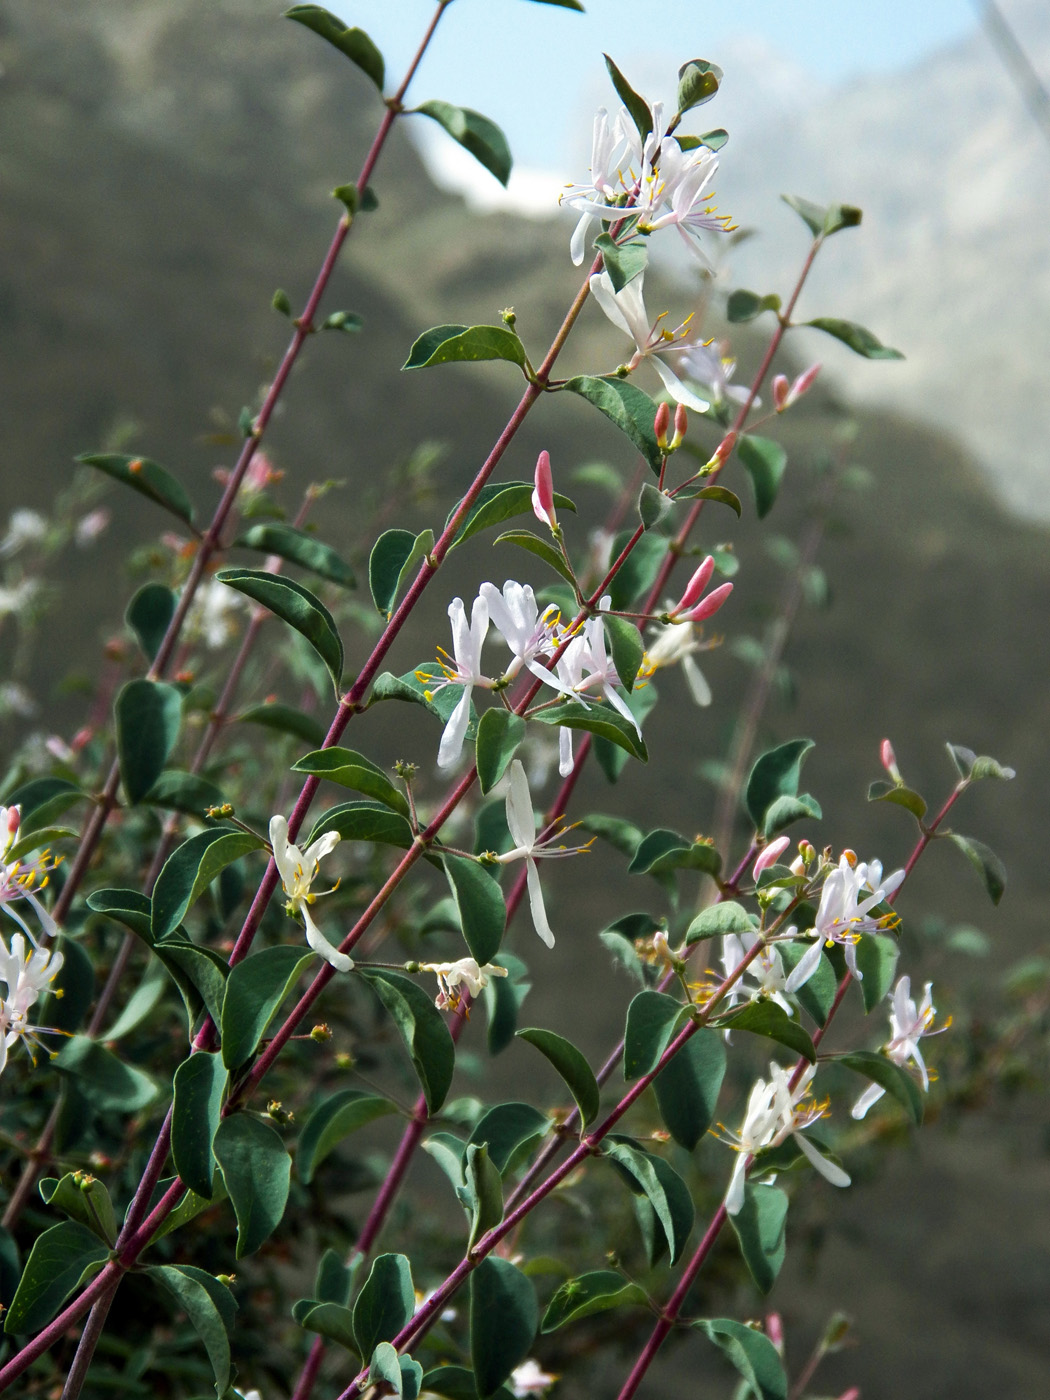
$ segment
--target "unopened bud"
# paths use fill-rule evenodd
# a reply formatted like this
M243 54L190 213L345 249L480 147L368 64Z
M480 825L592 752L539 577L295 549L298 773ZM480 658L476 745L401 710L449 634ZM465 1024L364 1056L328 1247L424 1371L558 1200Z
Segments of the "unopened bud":
M214 1276L216 1280L228 1288L232 1286L236 1280L236 1275L232 1274L221 1273Z
M654 432L658 446L665 453L671 450L668 436L671 420L669 405L664 401L657 408L654 421Z
M790 838L785 835L766 845L759 853L754 862L752 872L756 881L760 874L776 862L778 857L787 847L790 843Z
M779 1313L773 1312L766 1315L764 1327L766 1335L778 1351L783 1351L784 1335L782 1319Z
M880 748L880 757L883 767L894 783L899 783L903 781L899 770L892 745L889 739L883 739Z
M675 432L671 442L671 451L676 450L684 440L688 430L688 414L683 404L677 404L674 416Z
M348 1052L338 1052L335 1057L335 1064L338 1069L348 1071L354 1068L355 1062L354 1056Z
M735 448L737 437L737 433L731 430L720 442L708 466L720 470Z
M532 505L536 517L553 531L557 531L558 527L555 510L551 464L548 452L544 450L539 454L534 475L534 489L532 495Z
M789 405L789 399L790 387L788 379L785 375L779 374L773 379L772 392L775 409L778 414L784 411Z
M680 599L670 614L673 617L695 606L700 600L712 576L715 566L715 559L709 555L702 562L692 575Z
M855 852L849 848L843 850L842 855L851 868L855 868L857 864L858 858Z
M721 585L710 593L695 607L683 615L685 620L692 622L699 622L711 616L721 608L727 600L732 591L734 586L732 582L728 582Z

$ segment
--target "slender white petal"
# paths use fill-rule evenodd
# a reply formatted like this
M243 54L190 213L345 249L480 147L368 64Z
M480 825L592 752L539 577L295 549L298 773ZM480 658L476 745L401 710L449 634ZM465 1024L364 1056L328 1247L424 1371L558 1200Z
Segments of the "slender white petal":
M725 1198L725 1207L728 1214L734 1216L738 1213L744 1204L745 1192L747 1155L741 1151L737 1156Z
M818 939L808 949L786 980L784 990L790 994L794 993L808 981L816 971L821 956L822 940Z
M527 861L527 880L530 908L535 929L542 941L551 949L554 945L555 939L547 918L538 871L535 861L529 857Z
M808 1140L801 1132L792 1134L800 1150L818 1172L834 1186L844 1188L850 1186L851 1180L847 1173L820 1153L813 1143Z
M354 965L352 959L346 954L340 952L324 935L314 921L310 912L309 906L304 903L301 910L305 923L307 944L338 972L348 972Z
M886 1091L879 1085L872 1083L860 1096L851 1110L851 1116L857 1120L863 1119L871 1107L883 1097Z
M442 734L437 757L438 768L450 768L459 760L470 718L471 690L468 685L451 715Z

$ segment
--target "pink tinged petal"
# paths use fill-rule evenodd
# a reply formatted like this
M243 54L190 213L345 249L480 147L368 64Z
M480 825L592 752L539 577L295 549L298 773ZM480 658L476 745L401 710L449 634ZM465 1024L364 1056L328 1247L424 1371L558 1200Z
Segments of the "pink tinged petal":
M674 616L695 606L701 598L713 574L715 567L714 557L709 555L703 561L691 577L681 597L669 615Z
M534 473L534 488L532 494L532 504L534 513L539 520L545 523L553 530L557 524L553 495L553 484L549 453L545 450L539 454Z
M786 835L778 838L764 847L754 861L752 873L755 879L770 866L776 863L778 856L790 845L790 838Z
M304 904L302 909L306 930L306 940L310 948L320 956L338 972L348 972L354 965L352 959L346 954L340 952L322 933L312 918L308 906Z
M740 1210L744 1203L747 1157L745 1153L739 1152L737 1156L725 1198L725 1207L728 1214L735 1216Z
M811 388L822 368L821 364L817 362L797 377L790 389L789 401L793 403L803 396Z
M792 994L805 984L816 971L820 960L822 944L822 940L818 938L810 947L788 977L784 988L787 993Z
M815 1169L831 1184L837 1187L844 1188L851 1185L851 1179L846 1172L822 1155L810 1140L805 1138L804 1134L797 1132L792 1135L800 1150Z
M437 762L439 768L450 768L459 760L470 717L471 687L467 685L459 702L450 717L443 732L438 751Z
M694 622L699 622L711 616L721 608L728 599L734 587L733 582L728 582L721 585L706 596L699 604L684 615L687 620Z
M886 1091L880 1086L876 1084L870 1084L868 1088L863 1092L854 1105L851 1111L851 1116L857 1120L863 1120L870 1108L883 1097Z
M555 939L547 918L537 866L534 860L527 857L527 880L530 908L535 929L542 941L551 949L554 945Z

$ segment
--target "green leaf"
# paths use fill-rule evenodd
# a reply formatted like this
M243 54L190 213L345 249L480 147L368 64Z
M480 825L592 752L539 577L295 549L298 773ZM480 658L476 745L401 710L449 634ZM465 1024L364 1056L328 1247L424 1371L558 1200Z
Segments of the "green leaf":
M539 1325L539 1310L532 1282L508 1260L490 1254L480 1262L470 1277L470 1355L480 1400L493 1396L510 1374L529 1354Z
M519 716L501 708L494 707L485 711L479 721L476 745L476 761L479 783L483 794L488 794L504 774L510 762L524 738L526 729L525 722Z
M717 94L724 74L720 67L705 60L696 59L688 62L678 70L677 108L680 115L707 102Z
M786 1248L785 1234L789 1198L782 1190L768 1185L758 1185L748 1182L745 1186L744 1202L739 1212L729 1218L738 1239L743 1257L757 1286L763 1294L769 1294L784 1261Z
M754 764L749 775L745 796L746 806L757 830L761 829L767 810L775 800L782 795L797 796L802 762L815 744L811 739L794 739L763 753Z
M204 1198L191 1191L186 1192L178 1205L157 1228L149 1243L152 1244L166 1235L175 1231L204 1212L226 1200L228 1196L223 1182L220 1177L215 1183L211 1200ZM173 1177L160 1181L157 1188L156 1199L169 1187L173 1184L176 1178Z
M993 904L998 905L1004 895L1007 878L1007 871L1002 861L988 846L976 839L952 832L948 838L963 852L982 880Z
M815 971L802 987L797 989L792 995L819 1026L823 1026L826 1022L838 990L838 979L828 957L823 953ZM790 942L777 942L776 947L781 957L786 972L790 973L801 959L810 945Z
M504 533L497 537L493 544L511 543L530 552L543 560L575 589L576 583L573 574L566 564L559 550L530 531L517 530Z
M331 747L310 752L292 765L292 771L314 775L336 783L346 788L360 792L406 816L410 809L404 793L396 788L384 771L360 753L340 747Z
M726 315L728 322L737 324L750 322L766 311L780 312L781 300L777 294L769 294L762 296L745 289L735 289L727 299Z
M293 707L275 702L268 702L248 708L236 717L237 723L254 723L298 738L306 743L318 746L323 742L325 735L323 727L311 716Z
M186 1313L205 1348L214 1376L216 1394L221 1400L229 1387L231 1376L229 1334L233 1328L237 1305L230 1290L211 1274L189 1265L162 1265L149 1267L145 1273L169 1293Z
M373 988L392 1018L408 1050L421 1083L429 1112L434 1115L444 1101L450 1088L455 1066L455 1048L446 1023L427 994L414 982L402 975L382 969L367 969L359 966L356 970Z
M649 1250L653 1264L666 1245L672 1266L679 1259L692 1229L695 1213L690 1193L683 1180L664 1159L644 1151L629 1139L613 1136L604 1143L602 1154L613 1163L634 1194L644 1197L649 1204L664 1239Z
M280 945L256 952L235 965L226 980L221 1019L221 1043L222 1061L228 1070L236 1070L253 1055L279 1007L294 985L302 968L313 960L313 953L296 946Z
M628 761L628 755L625 750L608 742L600 736L594 736L594 755L609 783L616 783ZM650 681L644 685L636 684L634 690L623 698L629 709L638 721L643 726L648 715L658 702L659 696L655 685Z
M507 483L489 483L483 486L460 526L449 548L453 549L481 530L495 526L519 515L532 513L533 483L511 482ZM558 508L575 512L577 506L567 497L555 491L553 499ZM446 522L447 529L458 506L450 514Z
M82 945L67 935L62 935L58 941L58 950L63 954L63 965L52 983L39 1009L34 1013L33 1020L55 1031L75 1033L83 1023L94 1000L95 979L92 961ZM9 866L13 861L12 849L5 858ZM107 1040L114 1038L112 1031L107 1031Z
M1016 775L1016 770L1011 767L1001 765L996 759L988 756L977 756L972 763L969 776L974 781L991 778L999 780L1012 780Z
M708 938L730 934L753 933L757 927L757 921L739 904L730 900L723 900L706 908L692 920L687 930L685 939L687 946Z
M6 796L7 806L20 806L21 812L18 835L20 840L30 833L50 825L76 802L89 797L85 791L73 783L61 778L41 777L20 785Z
M595 248L602 254L604 267L608 273L615 293L619 293L629 283L644 272L648 259L648 244L644 238L633 238L623 243L616 243L608 233L602 232L594 241Z
M798 820L821 820L823 815L821 805L809 793L796 796L785 795L775 798L767 809L761 832L762 836L768 840Z
M324 1251L319 1261L313 1287L313 1297L318 1300L344 1306L348 1304L356 1266L344 1264L340 1255L336 1250L329 1248Z
M478 1400L478 1393L473 1372L465 1367L447 1364L441 1364L423 1375L422 1384L423 1390L428 1394L432 1393L450 1400ZM512 1392L507 1386L501 1386L494 1393L494 1400L514 1400ZM537 3L558 3L558 0L536 0Z
M851 350L865 358L876 360L904 360L904 355L896 349L883 345L872 332L855 323L836 318L824 317L813 319L802 324L821 330L847 345Z
M445 725L463 695L457 686L447 686L431 692L431 698L427 699L427 691L440 677L438 663L430 662L399 677L387 672L381 673L374 682L369 705L393 699L421 705ZM474 705L471 701L470 713L471 717L466 731L465 742L472 745L476 740L478 719Z
M212 1144L220 1122L222 1106L228 1082L227 1069L218 1055L200 1052L191 1055L175 1071L171 1137L171 1152L178 1174L190 1189L200 1196L210 1199L213 1193L215 1162Z
M189 498L180 482L166 470L150 459L120 454L84 454L77 457L79 462L97 469L144 495L188 524L193 525L194 511Z
M76 1221L63 1221L40 1234L35 1241L16 1291L5 1316L4 1329L8 1334L37 1332L48 1324L71 1293L100 1269L109 1256L109 1249L93 1231Z
M499 1170L491 1158L485 1144L469 1143L465 1150L463 1160L463 1187L456 1191L469 1217L470 1226L467 1250L472 1251L483 1236L502 1221L503 1215L503 1203L502 1182Z
M163 866L154 888L151 905L152 938L158 942L170 936L193 904L224 868L252 851L265 849L264 841L250 833L225 827L219 827L206 830L184 842L173 851Z
M862 978L861 985L866 1012L870 1012L882 1002L892 989L899 953L899 947L896 939L886 934L865 934L860 937L855 949L857 966Z
M564 1081L577 1105L583 1125L588 1125L598 1116L600 1101L600 1089L595 1076L582 1052L567 1039L549 1030L538 1028L526 1028L516 1033L518 1037L532 1045L544 1055Z
M121 923L141 938L152 948L153 944L150 920L151 900L139 891L111 888L104 888L92 892L85 901L92 911L109 917Z
M638 131L643 144L652 130L652 113L648 104L630 85L608 54L603 54L605 63L616 93L627 109Z
M26 855L43 847L49 846L59 839L78 839L78 833L69 827L45 827L34 831L8 848L5 858L9 864L19 861Z
M836 1063L840 1063L878 1084L900 1103L916 1125L921 1126L924 1114L923 1097L919 1086L908 1071L881 1054L867 1051L858 1051L832 1057Z
M417 338L402 369L408 370L450 363L505 360L524 368L526 363L525 350L520 338L506 326L486 325L465 326L457 324L447 324L432 328Z
M647 834L638 846L628 868L628 873L645 873L658 876L680 869L698 870L717 880L721 867L721 857L714 847L699 839L691 842L677 833L666 829L659 829Z
M547 1134L552 1123L548 1116L525 1102L509 1102L494 1106L481 1117L471 1133L468 1144L486 1145L490 1159L501 1177L511 1168L524 1149L532 1147Z
M444 854L442 861L459 916L463 935L471 954L480 965L491 962L500 949L506 922L506 907L502 890L486 869L477 862L461 856Z
M497 964L507 967L509 975L505 978L492 978L483 989L488 1020L487 1033L488 1052L492 1055L498 1054L510 1044L516 1033L519 1010L531 988L531 983L523 979L527 976L528 971L523 961L511 954L503 954L495 960Z
M348 333L354 333L362 329L365 321L361 315L352 311L339 310L331 313L325 317L320 326L320 330L336 330Z
M65 1174L61 1179L45 1178L40 1181L38 1187L42 1200L54 1210L61 1210L72 1219L86 1226L109 1246L114 1245L117 1235L117 1225L112 1202L106 1187L100 1180L79 1172Z
M215 784L197 774L174 769L165 769L142 799L144 804L183 812L191 816L202 817L209 807L221 805L225 800L222 792Z
M177 596L172 590L158 583L147 583L138 590L129 603L125 613L125 620L134 632L147 662L153 663L177 607Z
M308 846L328 832L338 831L342 839L392 845L406 850L413 844L414 836L410 824L404 816L380 802L350 802L329 808L321 816L311 831L306 843Z
M533 0L534 3L541 3L568 9L583 13L584 7L580 0Z
M863 215L862 210L855 206L838 204L834 204L829 207L825 216L823 230L824 236L829 236L842 229L857 226L861 223Z
M768 1337L752 1328L730 1319L696 1320L691 1325L704 1333L727 1357L744 1379L756 1400L787 1400L787 1380L781 1360L776 1348Z
M712 1122L726 1066L725 1038L718 1032L701 1027L679 1050L655 1078L653 1085L663 1121L676 1142L691 1152L705 1135Z
M816 1063L816 1051L811 1038L799 1022L788 1016L778 1004L769 1000L752 1001L717 1020L719 1030L746 1030L754 1034L771 1039L786 1046L812 1063Z
M361 1356L370 1356L379 1342L392 1340L411 1318L416 1307L410 1262L404 1255L389 1253L376 1258L353 1308L353 1327Z
M352 569L335 550L312 535L283 522L270 522L253 525L235 539L232 546L260 551L295 563L330 582L345 588L356 588L356 579Z
M352 1324L352 1312L349 1307L330 1301L317 1301L313 1299L304 1299L294 1305L292 1311L293 1316L300 1326L352 1351L358 1351Z
M158 1091L152 1079L140 1070L124 1063L98 1043L84 1035L77 1035L67 1041L51 1062L53 1067L62 1073L74 1077L94 1110L99 1112L136 1113L153 1101Z
M396 601L419 562L429 554L434 545L434 533L430 528L417 534L405 529L393 529L382 533L374 545L369 558L369 585L376 608L388 621L391 617Z
M630 755L644 762L648 762L648 754L644 741L638 734L633 725L609 705L593 703L588 707L577 701L567 701L536 712L527 718L544 724L562 726L591 733L606 739L623 749Z
M171 937L153 944L153 950L175 982L182 996L191 1023L195 1020L203 1006L217 1026L220 1019L228 967L225 959L217 950L197 945L188 940Z
M236 1255L238 1259L255 1252L282 1220L288 1196L291 1162L282 1140L271 1126L245 1113L237 1113L223 1119L214 1138L214 1152L222 1171L226 1189L233 1204L238 1226Z
M632 859L642 840L642 834L639 828L626 819L600 813L592 813L581 819L579 823L583 830L588 831L604 840L623 855ZM653 928L660 926L654 922Z
M734 511L738 518L742 516L742 506L738 496L733 492L721 486L706 486L702 485L687 488L676 493L675 500L690 499L707 499L716 501L725 505Z
M644 530L651 530L663 520L673 507L674 503L670 497L653 483L648 481L643 483L637 504L640 519Z
M617 672L624 687L628 692L632 691L645 655L645 647L638 627L628 620L602 613L601 619L609 640L611 656Z
M217 572L216 578L266 608L297 631L309 642L329 671L337 697L343 669L343 648L335 622L328 610L312 592L290 579L261 571L242 569L225 569Z
M549 1333L568 1323L627 1304L647 1306L648 1300L646 1293L639 1285L627 1282L621 1274L608 1270L599 1270L579 1276L567 1281L559 1287L551 1299L543 1316L540 1329L542 1333Z
M823 234L825 222L829 211L823 206L818 205L799 196L787 195L781 195L781 199L801 217L815 237Z
M303 25L323 38L351 61L368 76L381 94L384 85L385 71L383 56L368 35L361 28L350 27L321 6L310 4L299 4L286 11L284 16Z
M300 1135L296 1153L296 1164L300 1180L307 1185L311 1182L319 1165L345 1137L378 1118L395 1112L394 1105L384 1098L358 1090L348 1089L331 1095L312 1111Z
M663 454L655 438L654 425L657 404L648 395L626 380L611 376L598 377L583 375L568 379L562 388L583 398L592 404L631 440L646 459L654 472L659 473Z
M613 611L626 609L650 590L668 553L669 543L663 536L647 532L639 539L610 584L609 592ZM612 559L618 558L633 532L623 531L614 538L610 553Z
M384 1383L390 1387L390 1393L404 1400L416 1400L420 1393L422 1374L422 1365L407 1356L399 1356L395 1348L388 1342L380 1342L375 1348L371 1358L368 1374L369 1382L374 1385Z
M496 124L476 111L437 100L430 100L411 110L431 118L441 126L505 187L508 183L512 167L512 158L504 134Z
M134 804L142 800L159 777L178 738L182 711L182 695L176 686L140 678L127 682L118 693L114 706L120 772L128 802Z
M646 990L635 995L628 1008L624 1041L623 1070L625 1080L629 1081L652 1072L674 1036L688 1017L688 1008L679 1000L662 992Z
M751 479L758 517L762 519L769 513L775 503L787 464L787 456L782 446L773 440L749 434L738 438L736 450Z

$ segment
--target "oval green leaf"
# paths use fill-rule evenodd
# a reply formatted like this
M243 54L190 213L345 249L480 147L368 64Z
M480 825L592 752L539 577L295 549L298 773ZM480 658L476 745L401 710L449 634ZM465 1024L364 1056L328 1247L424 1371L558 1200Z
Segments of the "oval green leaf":
M134 632L146 660L152 665L177 607L177 597L172 590L158 583L147 583L137 591L129 603L125 613L125 620Z
M509 711L494 706L484 712L479 721L476 745L476 760L479 783L483 794L487 794L503 776L510 762L525 736L526 726L523 719Z
M484 867L477 862L457 855L442 855L442 862L458 912L463 935L472 956L482 965L491 962L499 950L506 924L506 906L501 888Z
M385 78L385 66L382 54L367 34L359 28L348 26L341 20L324 8L313 4L299 4L286 11L284 16L303 25L324 39L345 56L370 78L381 94Z
M277 1011L294 984L302 967L313 960L313 954L298 947L283 945L262 950L244 959L232 968L226 981L221 1016L221 1041L222 1061L228 1070L238 1069L254 1053Z
M211 1274L189 1265L161 1265L148 1268L145 1272L170 1295L187 1315L205 1348L213 1373L217 1396L223 1396L229 1387L231 1376L229 1336L233 1328L237 1305L230 1290Z
M274 1129L257 1119L244 1113L236 1113L222 1120L214 1139L214 1152L222 1171L226 1189L233 1204L238 1226L236 1253L238 1259L254 1252L270 1235L283 1217L289 1189L291 1161L281 1139Z
M736 450L751 480L758 518L762 519L770 512L776 500L787 464L787 455L782 446L773 440L751 434L738 438Z
M369 558L369 585L376 608L389 621L396 602L417 564L430 553L434 545L434 533L430 528L418 534L402 529L393 529L382 533L374 545Z
M359 791L405 816L409 813L409 805L403 792L396 788L384 771L360 753L339 746L312 751L292 765L292 771L314 775L336 783L351 790Z
M386 970L358 967L355 972L365 979L372 987L390 1014L408 1050L431 1114L435 1113L444 1101L450 1088L455 1066L455 1047L445 1021L427 994L413 981L403 975Z
M689 1151L694 1149L707 1132L713 1119L726 1067L725 1038L718 1032L701 1027L677 1052L654 1079L653 1086L662 1118L674 1140Z
M263 840L243 831L222 827L204 831L184 842L168 857L156 882L151 903L151 925L153 940L159 941L168 937L176 929L189 908L226 866L253 851L266 848Z
M218 1054L194 1053L177 1068L174 1078L174 1099L172 1113L171 1150L176 1169L187 1186L199 1196L210 1199L213 1193L215 1162L212 1144L220 1122L222 1105L228 1081L228 1073Z
M729 1217L741 1248L741 1252L756 1285L763 1294L769 1294L785 1258L786 1246L785 1236L788 1201L786 1193L775 1187L748 1182L745 1186L745 1196L743 1205L737 1214Z
M410 1263L404 1255L389 1253L376 1258L353 1307L353 1326L359 1352L363 1356L370 1356L379 1342L389 1341L398 1334L411 1318L415 1308L415 1298Z
M79 462L97 469L137 491L192 526L195 512L189 498L180 482L166 470L150 459L122 454L84 454L77 457Z
M561 388L587 400L629 437L655 472L658 473L664 456L656 440L653 424L657 406L653 399L628 381L611 376L596 377L583 375L569 379Z
M512 167L512 159L504 134L496 124L476 111L438 100L430 100L411 110L434 119L442 127L503 185L507 185Z
M318 1166L345 1137L378 1118L394 1112L396 1107L384 1098L358 1090L348 1089L333 1094L312 1111L301 1133L296 1153L297 1170L301 1181L306 1185L311 1182Z
M114 707L120 772L128 802L134 805L144 798L161 774L178 738L182 712L182 695L176 686L141 678L128 681L117 695Z
M538 1028L526 1028L516 1033L518 1037L537 1048L548 1060L564 1081L577 1105L582 1123L586 1126L598 1116L600 1101L600 1090L597 1080L584 1055L567 1039L549 1030Z
M510 1261L490 1254L477 1265L470 1278L470 1352L479 1400L488 1400L530 1352L539 1324L539 1310L532 1282Z
M260 551L292 562L329 581L345 588L356 588L356 579L352 569L335 550L312 535L284 522L268 522L253 525L235 539L232 546Z
M241 569L223 569L215 575L218 580L244 594L264 607L296 630L309 642L328 670L337 696L343 670L343 646L333 618L325 606L306 588L290 579L261 571Z
M34 1244L4 1320L4 1329L8 1334L35 1333L48 1324L77 1286L97 1273L109 1256L109 1248L93 1231L76 1221L63 1221L40 1234Z
M518 336L506 326L448 324L435 327L425 332L414 342L408 358L402 368L407 370L449 363L506 360L524 368L526 360L524 348Z

